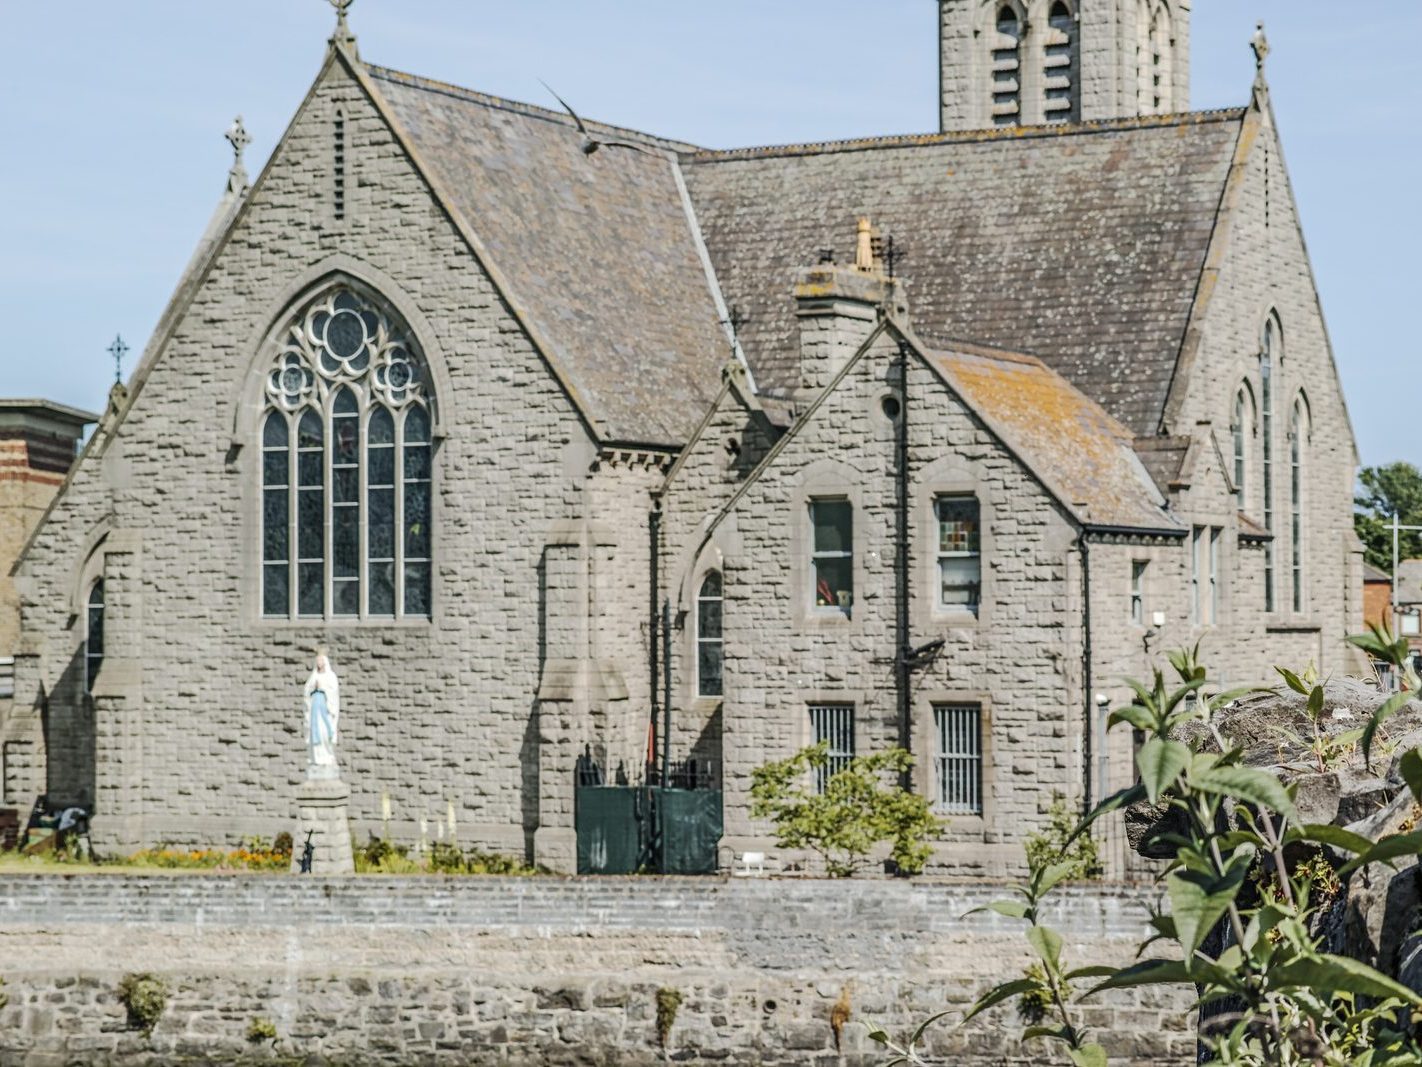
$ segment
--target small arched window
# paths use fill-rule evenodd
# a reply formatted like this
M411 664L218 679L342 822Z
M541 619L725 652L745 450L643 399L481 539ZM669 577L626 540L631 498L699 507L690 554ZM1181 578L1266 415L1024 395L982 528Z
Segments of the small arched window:
M1049 12L1044 64L1044 114L1047 122L1070 122L1079 120L1079 92L1077 66L1078 39L1074 15L1065 0L1056 0Z
M1247 387L1243 386L1236 393L1231 425L1233 452L1233 476L1237 508L1240 512L1247 510L1247 455L1248 441L1252 434L1253 410Z
M1276 318L1271 314L1266 321L1261 346L1260 363L1261 478L1262 484L1264 525L1271 534L1275 531L1273 412L1273 399L1277 385L1275 378L1280 360L1280 334ZM1265 543L1265 599L1266 611L1273 612L1276 608L1275 574L1276 560L1273 538Z
M85 693L91 693L104 659L104 623L105 601L104 581L100 579L92 587L86 602L85 639L83 655L85 674Z
M1305 595L1303 498L1308 427L1306 402L1301 395L1294 405L1290 429L1290 530L1292 609L1296 614L1305 611Z
M991 51L992 83L992 119L994 124L1006 126L1018 125L1021 120L1021 62L1023 22L1016 8L1011 4L1002 4L997 13L995 23L995 37Z
M1173 109L1173 36L1169 11L1162 3L1154 10L1150 30L1150 42L1152 114L1167 114Z
M368 618L429 617L431 612L432 396L423 359L402 326L368 299L347 288L337 288L314 302L288 330L266 386L268 408L262 427L262 611L267 617Z
M720 572L712 571L706 575L699 589L697 600L696 650L697 654L697 695L704 697L719 697L723 695L724 642L723 635L723 580Z

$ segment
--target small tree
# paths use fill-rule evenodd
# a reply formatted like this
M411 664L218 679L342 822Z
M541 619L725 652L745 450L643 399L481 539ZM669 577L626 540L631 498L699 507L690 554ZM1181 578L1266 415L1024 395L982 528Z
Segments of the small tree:
M926 798L898 787L893 779L910 771L914 759L899 747L851 759L847 766L828 777L822 794L809 784L813 774L829 767L829 748L827 742L804 749L788 759L767 764L752 773L752 816L774 821L778 845L784 848L806 849L819 855L831 877L849 877L869 864L869 852L880 842L891 843L890 857L902 874L920 874L931 852L931 842L941 834L945 824L931 814Z
M1061 862L1069 865L1068 881L1081 881L1101 879L1103 872L1095 839L1089 832L1076 834L1079 817L1061 792L1054 792L1045 825L1026 839L1025 848L1029 867L1034 869Z

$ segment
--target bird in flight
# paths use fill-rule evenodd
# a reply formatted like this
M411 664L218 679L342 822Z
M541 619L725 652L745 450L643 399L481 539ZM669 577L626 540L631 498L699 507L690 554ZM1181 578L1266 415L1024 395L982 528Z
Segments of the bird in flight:
M583 120L573 108L550 86L540 79L540 83L562 106L572 118L584 139L582 149L584 154L590 156L603 148L619 148L647 154L652 154L647 147L622 141L603 140L596 137L590 132Z

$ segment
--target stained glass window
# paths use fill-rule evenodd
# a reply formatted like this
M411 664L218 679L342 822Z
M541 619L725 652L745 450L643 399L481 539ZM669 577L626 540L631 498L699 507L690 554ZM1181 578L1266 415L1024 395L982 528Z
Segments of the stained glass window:
M267 617L426 618L431 612L433 398L422 358L402 326L369 298L341 286L316 299L286 331L266 384L267 410L261 428L262 610Z
M724 646L722 625L723 599L723 585L721 573L712 571L703 581L697 598L697 625L696 636L697 658L697 691L699 696L719 697L723 695Z

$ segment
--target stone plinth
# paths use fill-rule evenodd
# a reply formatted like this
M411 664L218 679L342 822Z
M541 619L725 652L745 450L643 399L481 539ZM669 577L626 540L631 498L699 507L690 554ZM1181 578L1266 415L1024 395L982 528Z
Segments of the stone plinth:
M298 817L297 829L293 839L292 873L299 872L301 858L309 830L314 851L311 874L348 874L353 872L353 856L347 809L349 798L349 787L338 778L326 779L306 779L297 789Z

